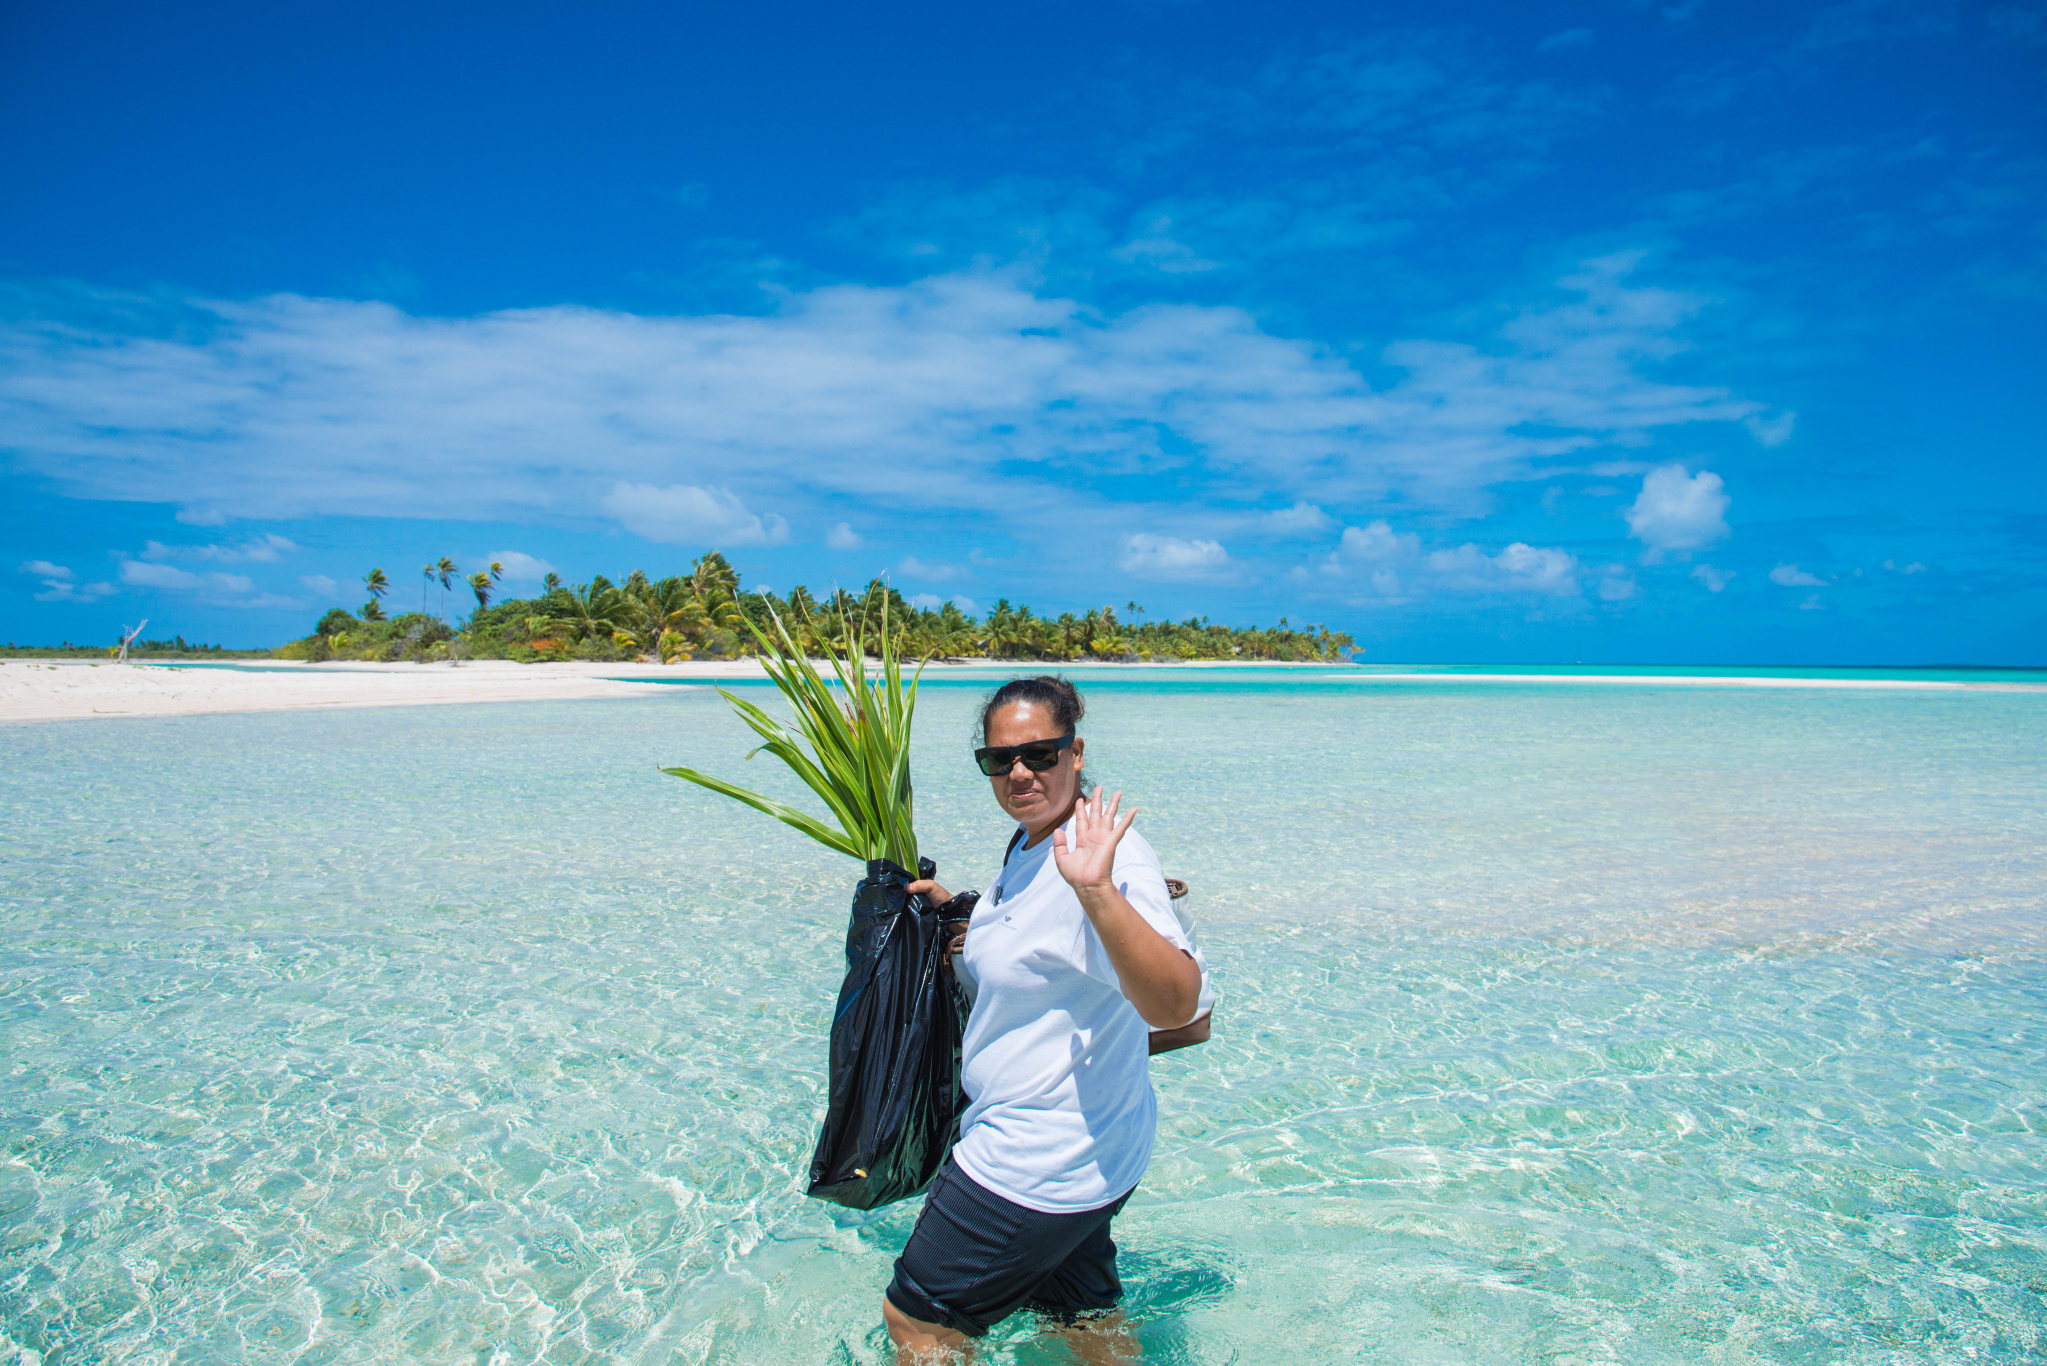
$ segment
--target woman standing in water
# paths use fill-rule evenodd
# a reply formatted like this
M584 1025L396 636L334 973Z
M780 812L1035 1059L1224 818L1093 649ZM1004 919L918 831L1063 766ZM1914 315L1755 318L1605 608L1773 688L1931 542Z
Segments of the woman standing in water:
M977 759L998 803L1021 827L995 885L976 909L954 960L973 1005L963 1044L962 1088L970 1099L951 1157L938 1173L883 1299L885 1320L903 1363L942 1360L1018 1308L1032 1308L1067 1326L1112 1311L1121 1294L1109 1226L1148 1166L1157 1118L1147 1054L1206 1037L1202 968L1173 910L1158 858L1118 808L1122 794L1089 796L1083 791L1084 742L1075 731L1085 708L1077 689L1061 678L1039 677L1006 683L984 705ZM950 898L928 880L910 886L937 904Z

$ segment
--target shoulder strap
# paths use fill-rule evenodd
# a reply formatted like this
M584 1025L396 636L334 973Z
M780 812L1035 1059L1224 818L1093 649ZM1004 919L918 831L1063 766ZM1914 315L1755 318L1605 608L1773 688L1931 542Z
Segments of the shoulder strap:
M1005 867L1012 854L1028 833L1026 829L1020 826L1013 834L1005 850L1004 861Z

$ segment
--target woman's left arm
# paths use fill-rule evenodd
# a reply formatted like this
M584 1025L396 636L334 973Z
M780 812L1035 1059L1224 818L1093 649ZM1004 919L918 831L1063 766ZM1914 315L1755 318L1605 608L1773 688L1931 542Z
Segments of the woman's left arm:
M1053 855L1060 874L1072 886L1105 949L1126 995L1145 1022L1155 1029L1175 1029L1189 1023L1199 1006L1201 973L1193 958L1152 927L1113 883L1115 849L1137 812L1117 817L1120 791L1104 802L1099 795L1076 806L1073 839L1069 842L1063 829L1053 832Z

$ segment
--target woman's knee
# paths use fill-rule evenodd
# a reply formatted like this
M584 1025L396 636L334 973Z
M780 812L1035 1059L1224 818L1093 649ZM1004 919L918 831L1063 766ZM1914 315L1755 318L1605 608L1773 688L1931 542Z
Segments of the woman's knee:
M936 1353L964 1347L968 1340L965 1335L953 1329L914 1318L902 1311L885 1292L883 1298L883 1316L892 1340L900 1348ZM945 1360L950 1358L934 1355L931 1360Z

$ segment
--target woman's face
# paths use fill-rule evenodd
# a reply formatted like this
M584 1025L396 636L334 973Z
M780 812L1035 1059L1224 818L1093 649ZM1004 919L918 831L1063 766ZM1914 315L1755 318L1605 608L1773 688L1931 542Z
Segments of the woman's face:
M1070 809L1077 795L1080 771L1084 765L1084 741L1077 736L1069 749L1060 752L1058 763L1049 770L1034 773L1018 759L1006 774L993 775L990 780L996 800L1013 819L1035 831ZM992 746L1016 746L1039 740L1055 739L1065 733L1046 708L1022 701L999 709L989 716L985 743Z

